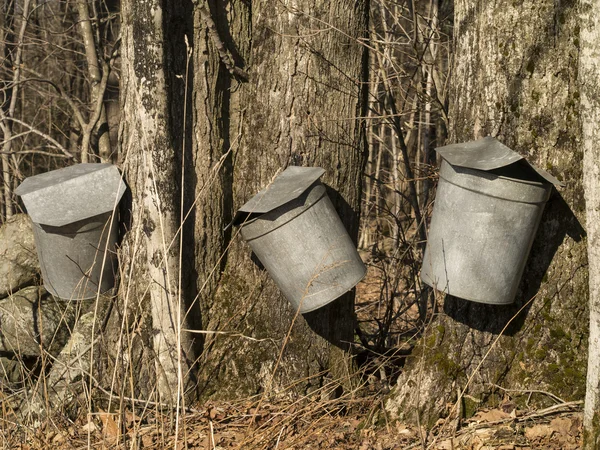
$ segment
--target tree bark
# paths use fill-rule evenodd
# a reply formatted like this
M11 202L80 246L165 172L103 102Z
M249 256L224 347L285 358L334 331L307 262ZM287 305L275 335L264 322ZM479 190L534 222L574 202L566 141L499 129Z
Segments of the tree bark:
M600 118L600 1L582 1L580 5L581 21L581 50L579 60L579 83L581 94L582 147L584 154L583 166L588 240L589 282L590 297L589 301L590 319L587 381L584 415L584 448L591 450L600 448L600 227L600 150L598 146L600 139L600 132L598 125Z
M359 40L367 36L368 0L327 2L307 0L290 5L243 1L192 3L178 1L163 3L157 0L144 5L123 2L121 151L122 162L132 193L131 217L133 225L125 239L121 254L122 280L118 312L110 321L107 365L111 390L128 397L149 398L155 378L160 395L174 401L178 381L197 382L197 393L204 397L236 398L261 392L279 392L292 386L291 391L305 393L322 386L326 378L336 380L335 386L349 385L352 362L350 351L355 323L352 293L311 314L298 317L265 272L257 266L235 230L225 230L236 209L268 183L278 171L290 165L321 166L328 171L323 181L330 187L329 193L353 239L357 238L361 191L361 175L365 159L366 49ZM197 364L199 375L194 378L192 335L203 339ZM155 369L145 362L156 359Z
M455 50L450 115L450 142L463 142L489 135L494 136L526 157L531 163L549 171L565 182L565 187L554 194L548 203L522 279L516 303L509 306L488 306L449 297L439 300L439 312L426 330L387 404L387 409L395 415L430 425L442 414L452 413L445 406L460 401L467 416L478 405L494 401L494 385L509 385L514 389L543 389L568 400L581 399L585 391L587 332L587 267L582 225L585 211L582 186L582 154L577 143L580 137L577 74L579 31L575 1L526 0L512 3L477 2L472 0L456 0L455 5ZM457 399L457 389L470 396Z
M349 352L354 330L353 293L313 313L298 317L267 275L252 259L250 250L234 230L223 235L220 230L231 220L234 211L269 182L279 170L291 165L321 166L327 170L324 181L330 188L329 193L353 239L357 238L361 188L361 174L366 154L363 118L366 110L366 50L358 40L367 36L368 2L302 0L292 3L252 2L252 11L244 1L232 1L225 7L219 2L208 2L212 18L235 63L249 74L249 82L232 81L197 10L196 22L202 31L195 36L194 66L198 68L194 81L194 139L198 205L196 209L196 252L199 300L203 327L206 331L200 367L199 386L202 397L234 398L266 391L279 393L296 382L294 392L308 392L321 386L326 378L337 381L336 386L347 385L352 365Z
M123 255L125 276L120 295L122 316L112 321L111 327L116 351L142 351L137 360L130 354L118 354L115 359L129 358L130 363L143 363L144 358L154 362L154 367L135 368L136 372L149 378L139 380L139 392L129 393L134 397L142 393L149 394L155 387L163 403L180 404L181 394L189 394L190 371L194 360L192 337L186 332L185 307L182 302L179 270L186 270L180 259L180 188L176 136L172 135L170 109L170 89L165 72L167 65L164 23L170 19L163 9L161 0L142 3L127 1L122 2L123 27L122 60L122 127L120 136L124 171L132 193L131 215L133 227L125 241ZM147 350L132 350L132 343L142 341Z

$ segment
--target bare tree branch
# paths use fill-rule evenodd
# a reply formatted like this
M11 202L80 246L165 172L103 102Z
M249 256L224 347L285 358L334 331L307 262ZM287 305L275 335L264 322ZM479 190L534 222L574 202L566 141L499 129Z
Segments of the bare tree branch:
M31 132L38 135L42 137L52 144L53 147L61 151L65 155L70 158L74 158L74 155L67 150L57 141L49 135L18 119L7 117L2 117L2 120L17 123L31 130Z

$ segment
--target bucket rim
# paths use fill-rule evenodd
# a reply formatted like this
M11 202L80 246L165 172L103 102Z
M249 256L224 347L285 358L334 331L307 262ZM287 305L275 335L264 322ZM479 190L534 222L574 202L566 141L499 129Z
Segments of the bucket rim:
M320 186L323 188L321 193L307 206L303 208L296 214L292 216L283 222L261 234L259 234L250 238L243 238L248 243L265 236L281 228L300 216L313 207L327 195L326 187L321 183L317 181L312 189L310 187L307 191L317 188ZM266 213L261 214L240 224L240 230L249 225L255 223L265 215L274 213L279 209L289 204L289 202ZM307 198L310 197L310 193Z
M461 172L481 176L481 174L486 174L493 177L518 183L541 187L553 186L550 182L540 179L537 180L531 179L520 178L502 174L495 173L494 170L500 170L512 166L512 165L490 170L485 170L462 166L453 164L443 158L444 163L452 167L455 172ZM536 173L534 168L529 165L527 166L533 170ZM513 163L515 166L519 162ZM537 175L542 179L541 175Z
M534 186L547 189L547 195L545 196L545 200L537 202L535 201L531 201L515 200L510 198L489 194L476 189L469 188L449 180L439 174L439 178L452 185L465 190L485 197L497 199L506 201L514 203L518 203L534 205L542 205L547 203L549 199L549 195L551 191L550 186L543 183L539 185L534 185ZM504 178L509 181L520 181L505 177ZM503 178L503 177L498 176L498 178Z
M445 160L443 160L438 176L444 182L466 191L486 197L516 203L535 205L543 205L547 203L551 195L553 186L552 184L541 179L532 179L513 176L508 174L498 173L460 166L456 166ZM493 182L506 183L512 184L511 190L525 189L524 195L513 196L509 193L498 192ZM471 177L475 178L473 187L469 180ZM480 181L485 184L479 185Z

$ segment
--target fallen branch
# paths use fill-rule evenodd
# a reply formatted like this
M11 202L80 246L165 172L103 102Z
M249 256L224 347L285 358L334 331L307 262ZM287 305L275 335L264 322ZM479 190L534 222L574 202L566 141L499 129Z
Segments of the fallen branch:
M583 401L574 401L570 402L566 402L543 409L531 412L522 416L513 417L490 422L472 423L466 427L457 432L457 435L462 435L467 434L471 431L484 428L489 428L493 426L513 422L520 423L535 419L546 417L550 415L566 412L570 412L583 405Z

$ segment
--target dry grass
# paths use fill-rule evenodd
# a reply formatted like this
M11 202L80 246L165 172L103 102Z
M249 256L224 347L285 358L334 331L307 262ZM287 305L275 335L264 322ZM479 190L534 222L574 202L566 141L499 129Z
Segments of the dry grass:
M440 450L463 449L475 450L576 449L581 445L581 419L579 403L565 403L558 399L553 407L538 411L517 408L519 396L527 396L526 392L504 392L498 397L503 399L495 408L479 410L473 417L451 422L457 425L449 428L445 419L441 419L433 428L420 430L414 426L391 420L384 407L387 396L395 383L392 375L401 369L400 358L392 355L379 355L363 361L357 378L362 382L355 390L336 396L335 389L339 383L333 382L306 396L296 399L258 396L233 402L209 402L176 412L151 402L129 402L108 412L101 409L105 395L99 389L89 408L88 398L82 397L74 401L82 404L78 415L69 419L68 409L60 408L41 423L28 422L12 409L25 394L24 389L11 392L4 390L1 400L0 439L2 448L35 449L61 448L68 449L161 449L165 448L190 449L349 449L370 450L423 448ZM381 287L385 282L380 263L372 263L369 274L358 288L357 311L365 327L373 326L385 306ZM392 331L402 337L403 327L413 327L419 316L415 306L408 315L413 319L395 323ZM410 340L403 340L405 347L410 348Z
M150 412L144 415L127 410L111 414L99 411L88 417L80 417L74 421L49 420L34 431L6 420L2 422L3 448L36 449L58 448L71 449L93 448L146 449L176 448L181 449L347 449L371 450L423 448L415 427L388 420L382 407L384 398L382 394L363 387L360 391L337 399L328 400L315 395L296 401L263 402L260 411L255 410L257 399L248 399L234 403L209 403L182 416L177 440L173 414ZM581 443L581 414L572 410L579 405L559 405L551 411L527 411L515 409L508 401L496 409L481 411L469 420L463 422L460 430L439 434L441 428L438 424L431 430L424 430L428 438L424 448L440 450L463 449L475 450L573 449L579 448ZM88 433L92 437L88 444Z

